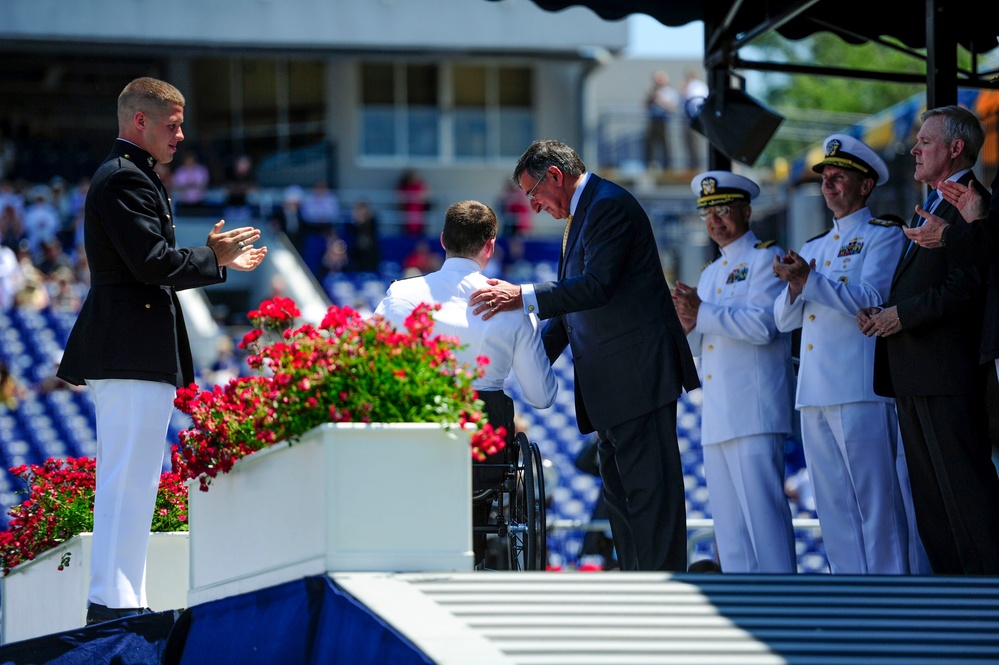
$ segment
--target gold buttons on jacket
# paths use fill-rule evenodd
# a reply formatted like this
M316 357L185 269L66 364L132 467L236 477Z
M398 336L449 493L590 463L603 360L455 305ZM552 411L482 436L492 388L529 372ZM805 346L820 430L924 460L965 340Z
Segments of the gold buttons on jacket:
M833 236L834 241L835 240L839 240L840 238L841 237L837 234Z
M816 315L812 314L808 316L810 321L814 321L816 317L814 316Z
M826 261L824 265L827 267L831 265L831 263L830 261Z
M710 374L706 376L706 380L710 381L712 378L712 374L711 376Z
M533 305L529 305L527 309L528 309L528 311L533 313L535 310L535 306Z
M712 351L713 349L713 345L708 345L707 349L708 351Z
M807 350L813 350L813 346L812 344L808 344L807 346Z
M147 309L151 309L151 304L147 303L145 305L146 310Z

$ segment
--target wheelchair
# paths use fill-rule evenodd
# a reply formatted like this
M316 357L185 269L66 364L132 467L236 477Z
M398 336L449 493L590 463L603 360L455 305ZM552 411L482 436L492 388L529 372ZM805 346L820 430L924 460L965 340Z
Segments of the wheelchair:
M473 535L486 537L486 569L522 571L545 570L547 562L546 499L543 470L543 460L537 444L529 441L525 433L518 432L511 445L505 446L501 461L478 464L480 469L491 469L494 482L487 483L473 492L473 514L485 517L473 517Z

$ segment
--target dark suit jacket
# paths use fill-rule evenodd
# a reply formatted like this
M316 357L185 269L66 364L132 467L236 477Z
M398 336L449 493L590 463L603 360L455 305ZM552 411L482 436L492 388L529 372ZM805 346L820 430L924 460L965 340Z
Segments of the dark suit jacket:
M992 361L999 357L999 198L994 195L999 184L999 171L991 186L993 194L987 218L966 223L963 219L948 226L945 232L946 253L951 265L955 267L983 266L987 269L986 314L983 324L980 346L980 360L984 363Z
M578 203L559 270L559 281L535 284L540 318L548 320L542 333L546 350L552 362L570 345L573 354L577 419L581 433L604 430L650 412L678 399L683 389L692 390L699 386L695 366L667 286L650 220L638 201L619 185L591 174Z
M145 150L119 139L92 179L85 205L85 246L91 273L91 287L67 343L58 375L70 383L80 385L87 379L134 379L163 382L179 386L194 382L194 370L189 341L176 290L224 282L226 275L209 246L177 249L170 202L167 192L153 168L155 161Z
M876 341L874 388L877 394L890 397L901 396L953 395L982 393L984 385L978 357L979 337L982 324L985 282L982 271L978 267L956 268L950 266L945 251L914 247L898 261L886 306L897 306L902 331ZM943 200L936 209L936 214L951 223L964 223L955 207ZM985 190L970 171L959 181Z

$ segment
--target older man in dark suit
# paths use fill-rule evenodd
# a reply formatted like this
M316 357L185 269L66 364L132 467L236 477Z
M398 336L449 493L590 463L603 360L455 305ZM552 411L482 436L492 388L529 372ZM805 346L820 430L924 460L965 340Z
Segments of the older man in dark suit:
M224 282L227 267L251 271L265 258L266 247L253 248L260 231L247 226L222 233L223 221L216 223L204 247L176 248L170 197L154 169L157 163L170 163L182 138L185 98L173 85L151 78L138 78L127 85L118 98L118 139L92 179L85 205L85 247L91 271L91 288L67 343L58 375L69 383L88 386L95 400L98 442L93 544L87 625L146 612L145 562L149 531L176 388L194 381L193 359L176 290Z
M951 267L946 254L909 243L896 266L888 299L881 307L858 311L858 323L865 334L878 336L875 364L875 389L879 394L895 396L920 535L935 574L999 574L999 480L991 460L985 392L986 366L979 363L979 345L984 309L984 271L981 266ZM915 179L931 187L948 180L976 188L983 197L988 193L971 172L984 141L984 130L978 118L962 107L952 106L926 110L912 153L916 160ZM933 191L918 212L931 212L952 224L961 222L960 210ZM912 227L923 221L919 213L913 217Z
M691 390L699 386L696 369L665 280L649 218L635 197L617 184L589 173L573 148L554 140L535 141L519 159L512 177L527 194L536 213L544 210L557 219L567 219L557 281L519 286L496 280L472 294L470 301L486 319L500 311L521 308L547 321L542 336L550 360L554 361L569 345L574 361L577 422L581 433L599 432L600 471L621 570L686 570L686 525L683 481L676 435L676 403L683 389Z

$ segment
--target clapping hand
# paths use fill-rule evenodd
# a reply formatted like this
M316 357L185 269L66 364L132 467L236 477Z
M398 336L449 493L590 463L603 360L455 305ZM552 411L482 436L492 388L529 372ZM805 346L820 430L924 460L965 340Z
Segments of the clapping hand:
M249 271L257 267L263 260L267 252L267 247L254 248L252 244L260 238L260 231L252 227L242 227L228 231L222 232L225 221L221 219L213 228L208 237L207 245L213 249L220 267L228 266L238 270Z
M953 181L944 181L938 184L938 191L944 199L956 207L960 212L965 221L970 222L987 217L987 203L975 188Z

